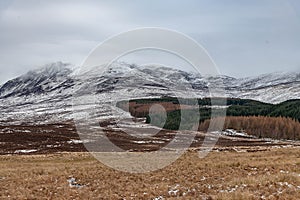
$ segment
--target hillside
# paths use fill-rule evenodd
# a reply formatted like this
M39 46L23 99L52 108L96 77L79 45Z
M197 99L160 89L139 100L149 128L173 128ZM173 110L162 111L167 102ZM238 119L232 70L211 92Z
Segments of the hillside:
M133 117L146 117L146 122L162 128L173 130L184 129L189 130L198 122L194 120L199 118L200 124L199 130L203 131L207 131L210 123L211 113L212 108L219 111L226 109L226 117L224 129L232 129L240 131L244 131L249 134L259 137L267 137L279 139L300 139L300 115L299 110L300 100L291 100L277 104L269 104L253 100L245 99L236 99L232 98L226 100L226 106L218 105L221 107L213 108L211 106L211 100L207 98L202 99L198 99L200 117L195 115L199 112L196 112L197 106L189 104L189 99L181 99L180 102L186 102L186 104L180 105L178 99L168 97L170 98L143 99L131 100L129 103L129 111ZM164 110L159 110L154 113L149 114L149 109L154 105L160 105L164 107ZM122 108L127 107L126 102L121 102L117 105ZM222 98L216 98L222 102ZM185 114L181 115L184 109ZM215 100L214 102L219 102Z
M225 89L226 96L230 97L256 100L267 103L280 103L287 100L300 98L300 77L299 73L276 73L259 76L240 79L221 75L213 77L209 76L203 76L193 73L154 65L144 66L138 66L133 64L121 63L113 63L110 67L98 66L86 71L80 69L68 64L59 62L49 64L39 69L28 72L28 73L4 83L0 88L0 118L2 123L17 123L24 122L29 123L34 122L38 123L63 121L72 119L74 113L79 113L83 112L82 104L87 105L83 108L87 110L94 108L93 107L101 104L100 113L108 116L111 109L107 104L123 100L142 98L159 98L165 96L176 96L179 98L186 98L193 97L204 98L210 96L208 88L209 83L213 83L219 80L223 82ZM278 110L271 115L280 115L281 111ZM97 101L88 102L93 99ZM125 113L116 113L122 115Z

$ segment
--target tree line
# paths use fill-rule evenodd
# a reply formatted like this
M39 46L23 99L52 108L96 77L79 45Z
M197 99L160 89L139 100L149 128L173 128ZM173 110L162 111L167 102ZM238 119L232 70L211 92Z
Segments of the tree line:
M226 99L222 98L216 98L212 99L208 98L197 99L196 101L189 99L179 99L172 97L161 97L163 98L147 99L136 99L128 101L130 106L125 109L126 102L119 102L117 106L131 113L132 116L137 117L146 117L146 123L150 123L159 127L172 130L185 129L189 129L196 124L200 124L199 130L205 130L210 121L212 110L211 106L212 100L214 105L219 105L221 106L213 111L216 113L220 112L221 117L226 108L226 117L224 129L230 128L238 130L242 130L252 135L259 137L265 137L289 139L300 139L298 136L300 133L299 129L300 123L300 100L291 100L283 102L279 104L271 104L253 100L233 98ZM159 112L149 115L149 109L152 104L161 104L167 111L167 113ZM184 108L182 105L189 105Z
M224 124L224 130L228 129L232 129L243 132L247 133L247 134L255 136L259 138L287 139L296 140L300 140L300 123L296 120L291 118L283 117L256 116L229 116L224 119L225 123ZM199 131L207 132L210 122L215 119L209 119L201 123L199 127Z

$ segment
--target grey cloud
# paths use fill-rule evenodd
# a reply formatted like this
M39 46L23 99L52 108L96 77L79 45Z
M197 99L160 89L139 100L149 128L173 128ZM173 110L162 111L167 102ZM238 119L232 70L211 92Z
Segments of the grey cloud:
M23 1L7 1L3 0L0 4L0 61L0 83L1 83L30 69L39 65L60 60L79 65L92 49L103 40L117 33L138 27L151 26L173 29L186 34L195 39L206 48L216 62L223 73L235 76L245 76L281 70L291 70L299 67L300 36L300 2L295 0L288 1L284 0L259 0L247 1L231 0L227 1L219 0L207 0L203 1L191 0L186 1L168 0L138 1L140 0L126 1L115 0L107 1L61 1L57 0L47 1L39 1L35 0Z

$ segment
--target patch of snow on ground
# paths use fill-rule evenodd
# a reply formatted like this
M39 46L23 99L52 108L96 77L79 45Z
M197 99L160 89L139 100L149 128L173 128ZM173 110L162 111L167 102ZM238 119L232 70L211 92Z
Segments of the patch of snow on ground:
M86 139L80 140L73 139L69 141L66 143L71 144L81 144L85 143L94 142L94 140L90 140Z
M29 153L39 151L35 149L31 149L33 150L17 150L13 153Z
M255 136L249 135L247 133L243 132L239 132L235 130L231 129L226 129L223 133L224 135L236 137L242 137L255 138Z
M163 200L164 199L163 196L159 196L153 199L154 200Z
M176 186L172 188L168 191L168 194L171 196L177 196L177 194L179 191L178 187L181 185L177 184L176 185Z

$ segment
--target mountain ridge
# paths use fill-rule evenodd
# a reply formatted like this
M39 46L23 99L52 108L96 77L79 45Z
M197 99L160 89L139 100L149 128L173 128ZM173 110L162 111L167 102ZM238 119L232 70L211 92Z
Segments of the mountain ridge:
M174 96L174 94L185 97L197 97L201 98L210 96L209 89L209 83L223 81L226 96L238 98L251 99L269 103L279 103L291 99L299 99L300 95L300 73L277 73L267 74L252 78L236 78L222 75L212 77L195 74L176 69L156 66L144 66L140 67L136 64L120 63L114 63L103 71L103 66L96 67L92 70L88 70L85 74L80 74L80 68L71 68L69 64L59 62L46 65L42 69L33 70L24 75L18 77L7 82L0 87L0 94L1 112L0 116L2 120L23 120L29 116L28 119L37 118L40 120L47 120L52 117L60 119L69 119L73 117L70 113L77 109L82 110L81 106L74 105L74 97L80 96L90 100L95 95L100 103L116 100L124 100L134 98L142 98L166 96Z
M278 72L268 73L257 76L253 76L241 78L232 77L227 75L222 75L222 74L215 76L207 75L203 75L194 77L193 73L177 69L173 69L165 67L156 66L146 66L144 65L138 70L142 72L146 72L150 70L150 67L152 68L154 67L156 71L162 72L171 70L174 76L174 72L179 73L189 80L193 78L202 80L215 79L222 79L225 86L229 86L225 83L229 81L233 82L233 84L230 84L231 87L238 86L248 87L252 89L263 87L273 86L281 84L288 84L294 82L300 82L300 72ZM49 80L53 80L50 78L56 78L55 76L59 75L66 76L70 75L71 77L74 76L74 72L76 71L76 68L72 70L69 66L73 66L69 63L57 62L54 63L50 63L34 70L30 70L25 74L10 80L0 85L0 98L4 97L3 96L3 91L5 87L9 87L12 82L16 82L19 80L24 83L25 81L30 80L37 79L36 76L43 76ZM137 64L130 64L122 62L116 67L123 66L127 66L127 68L138 68ZM268 84L264 83L264 84L261 83L263 79L268 79L269 83ZM108 73L116 72L110 66ZM120 73L125 73L124 68ZM155 76L159 76L163 73L161 73ZM258 85L262 84L262 86ZM238 83L234 82L240 82Z

